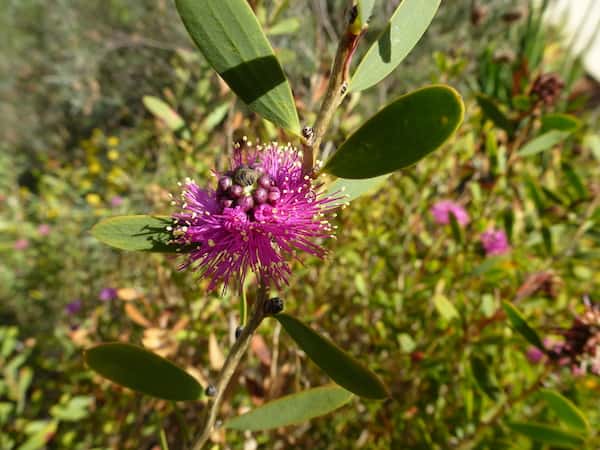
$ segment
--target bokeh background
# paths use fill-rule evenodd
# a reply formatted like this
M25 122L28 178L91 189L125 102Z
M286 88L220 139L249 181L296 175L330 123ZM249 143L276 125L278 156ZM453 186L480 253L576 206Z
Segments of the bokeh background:
M539 449L544 447L509 429L512 420L561 424L534 392L540 382L560 391L584 411L593 426L586 447L600 449L599 377L553 366L531 356L526 342L510 330L500 308L502 300L516 301L528 319L546 337L571 324L586 299L598 301L600 293L600 90L594 67L584 68L580 56L594 46L595 33L569 33L570 9L543 11L549 2L444 0L432 25L415 50L392 75L373 89L347 97L324 146L329 152L371 114L397 95L431 82L450 83L462 93L467 106L466 120L454 139L434 155L390 178L380 189L356 201L338 214L339 233L325 262L309 258L295 265L291 285L280 293L288 311L307 320L378 373L392 390L392 398L382 403L356 399L333 415L298 426L266 433L214 432L215 448L416 449ZM170 0L3 0L0 10L0 238L0 449L157 449L161 428L174 449L183 448L184 434L197 430L202 404L174 404L141 396L103 381L83 365L82 349L101 341L121 340L143 345L179 363L205 384L213 380L232 341L238 319L235 293L206 293L206 281L179 270L177 258L115 251L96 241L88 231L98 220L115 214L172 213L168 196L186 176L209 180L210 168L224 166L233 143L245 135L260 140L290 139L245 109L194 48ZM312 123L326 84L328 70L342 26L346 2L339 0L250 0L292 84L303 125ZM266 323L232 386L222 413L225 417L302 388L329 381L271 321ZM541 132L540 115L565 112L578 118L578 128L556 146L530 157L518 157L515 152ZM445 198L463 205L471 220L463 229L437 223L429 208ZM486 255L479 238L490 227L506 232L511 249L499 258ZM533 108L532 89L537 78L548 73L562 81L549 103ZM519 130L512 136L476 102L479 93L493 100L504 113L519 120ZM373 40L399 1L378 2L366 42ZM591 12L570 30L599 28ZM178 116L186 123L181 129L167 119Z

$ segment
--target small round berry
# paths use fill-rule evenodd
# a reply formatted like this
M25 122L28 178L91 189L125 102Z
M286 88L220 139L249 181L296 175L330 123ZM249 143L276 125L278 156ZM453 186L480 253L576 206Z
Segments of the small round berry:
M254 200L259 204L263 204L267 202L268 198L268 193L266 189L262 188L257 188L254 192L253 197L254 195Z
M226 191L233 185L233 181L231 177L228 176L224 176L219 179L218 183L219 187L222 191Z
M244 192L242 186L235 184L231 186L228 191L230 195L234 198L238 198L242 196L243 192Z
M245 212L246 212L250 210L254 207L254 201L252 197L253 196L245 196L238 200L237 205Z
M274 204L275 203L280 200L281 196L280 192L278 188L271 188L268 193L268 201Z
M216 395L217 394L217 390L215 386L211 384L212 385L208 385L205 390L205 394L210 397L212 397Z
M272 181L269 175L262 175L258 180L258 185L263 188L268 189L272 186Z

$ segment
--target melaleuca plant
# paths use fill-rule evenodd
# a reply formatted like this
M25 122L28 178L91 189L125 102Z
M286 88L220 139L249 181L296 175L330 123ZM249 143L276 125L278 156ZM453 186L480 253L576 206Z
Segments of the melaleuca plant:
M323 139L329 131L331 120L345 96L374 86L394 70L417 43L437 11L441 0L403 0L380 35L352 72L351 60L367 29L375 1L349 2L344 25L327 86L315 123L301 127L291 87L247 0L176 0L176 6L189 33L208 62L248 108L286 132L291 144L241 142L226 151L232 158L228 167L214 171L214 180L193 180L194 173L185 180L169 214L113 217L99 222L91 231L96 238L118 249L176 253L181 270L192 270L209 280L208 290L233 292L241 298L240 321L235 341L214 384L203 386L184 370L148 350L126 343L106 343L86 350L86 363L97 373L123 386L166 400L206 402L206 412L192 448L203 448L213 431L227 387L260 324L269 316L276 320L312 361L330 376L334 384L302 391L282 398L224 422L226 429L259 430L295 424L329 412L345 404L355 395L372 399L386 399L390 392L376 374L297 318L283 312L283 299L269 295L274 287L284 297L287 282L294 274L290 262L307 253L322 258L326 253L324 242L335 235L334 215L337 209L383 181L391 173L411 165L438 148L451 137L463 119L463 102L456 91L445 85L427 86L394 99L355 131L322 163L318 163ZM256 289L256 295L245 295L248 289ZM252 305L246 305L246 298L253 298Z

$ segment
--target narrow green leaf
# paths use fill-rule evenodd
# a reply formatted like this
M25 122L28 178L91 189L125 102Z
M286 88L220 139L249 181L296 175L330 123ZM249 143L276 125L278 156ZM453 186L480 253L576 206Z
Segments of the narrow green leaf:
M343 204L348 203L365 194L373 193L381 187L384 181L391 175L387 174L378 177L363 179L350 179L338 178L328 187L326 196L341 197L335 204Z
M40 450L46 448L46 444L50 441L56 432L59 422L55 420L45 422L41 425L40 429L35 432L30 438L17 448L17 450Z
M108 343L98 345L89 349L85 353L85 360L87 365L97 373L113 382L133 390L155 397L174 401L193 400L201 398L203 391L202 386L191 375L168 360L140 347L123 343Z
M342 350L329 340L323 337L297 319L286 314L278 314L274 316L287 332L309 357L312 361L330 376L332 380L341 386L357 395L368 398L382 399L389 396L387 389L380 379L372 372Z
M513 328L531 344L539 349L543 350L544 346L536 331L529 326L521 314L514 305L507 301L503 301L502 304L504 310Z
M350 91L357 92L371 87L386 77L399 65L415 46L428 28L442 0L403 0L396 9L382 33L365 54L354 73L349 86ZM372 2L364 1L362 7L365 13L372 9Z
M166 103L157 97L151 96L144 96L142 100L145 106L153 115L161 120L173 131L177 131L185 125L184 120Z
M581 125L581 121L576 117L569 114L559 113L550 113L542 116L541 121L541 132L543 133L552 130L571 132L576 131Z
M357 4L358 12L358 16L361 26L363 27L368 24L369 21L372 14L373 9L375 0L358 0Z
M490 120L498 127L506 131L509 135L514 133L515 128L515 124L499 107L494 100L482 94L476 94L476 100L485 117Z
M588 432L590 428L590 425L585 415L569 400L556 391L551 389L540 389L540 395L549 407L565 425L575 430L582 432Z
M473 354L470 359L471 372L478 386L489 398L493 400L497 399L500 392L499 388L495 382L489 370L488 366L482 358Z
M509 427L515 431L524 435L535 441L548 444L553 447L574 448L580 449L585 442L583 438L576 434L559 429L555 426L537 423L513 422L508 424Z
M293 33L298 30L300 26L300 22L298 18L288 18L280 21L268 29L267 34L272 36L276 35L289 34Z
M299 424L307 421L313 418L327 414L339 408L351 400L352 394L346 390L337 386L331 385L311 389L294 394L282 397L274 401L265 404L245 414L233 418L226 421L224 426L231 429L257 431Z
M181 245L176 245L169 243L173 237L167 227L172 225L172 219L166 216L131 215L133 216L118 216L105 219L96 224L91 230L91 234L97 239L113 247L125 250L136 251L167 252L176 252L180 249L185 250Z
M251 109L275 124L291 131L296 134L300 134L299 122L291 89L282 69L250 6L246 0L176 0L176 6L186 28L194 41L207 60L231 88Z
M531 156L546 150L550 149L565 139L570 133L556 130L551 130L534 138L518 151L519 156Z
M571 187L575 193L577 199L588 197L589 193L585 185L580 176L576 171L571 165L567 163L562 163L562 169Z
M411 165L443 145L454 133L463 120L464 106L460 95L452 88L442 85L433 85L412 92L398 98L386 106L367 121L341 145L337 151L326 163L323 170L336 176L351 179L362 179L380 176Z

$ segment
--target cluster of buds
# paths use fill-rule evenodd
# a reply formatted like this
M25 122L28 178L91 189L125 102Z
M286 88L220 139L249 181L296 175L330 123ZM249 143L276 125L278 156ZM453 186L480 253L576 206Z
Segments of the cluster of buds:
M564 86L564 83L556 73L546 73L544 74L540 74L534 81L530 93L533 96L537 97L537 99L547 105L551 105L555 102Z
M275 206L281 197L281 191L275 184L274 180L266 173L264 167L259 163L254 163L250 165L241 165L234 170L227 172L219 178L216 193L219 204L224 208L233 208L238 207L252 218L258 219L255 215L260 209L261 205L269 204L271 206Z
M576 317L571 327L558 332L563 336L564 342L552 345L547 352L550 359L562 366L570 366L574 374L581 375L587 373L591 373L600 376L600 309L597 305L593 305L588 301L586 301L586 309L582 315Z

